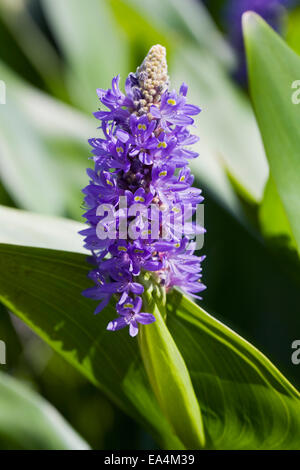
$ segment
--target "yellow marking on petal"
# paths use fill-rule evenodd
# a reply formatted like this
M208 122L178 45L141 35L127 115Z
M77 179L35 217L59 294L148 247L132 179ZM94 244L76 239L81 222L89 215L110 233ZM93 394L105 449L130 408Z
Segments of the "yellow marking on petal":
M178 213L180 212L180 209L175 207L173 207L172 210L173 212Z
M125 304L124 303L124 308L132 308L135 306L133 304L129 303Z
M116 150L118 153L123 153L124 151L125 150L121 147L117 147Z
M140 130L144 130L144 132L147 128L145 124L138 124L138 129Z
M181 247L180 246L180 243L176 243L175 246L177 248Z
M137 202L141 201L139 202L145 202L145 199L143 197L139 196L135 196L134 200Z
M165 171L161 171L159 174L159 177L166 176L167 175L167 171L163 170Z
M113 186L113 183L108 179L106 179L106 183L111 186Z
M167 100L167 103L172 106L175 106L176 105L176 101L175 100L170 98L170 99Z
M185 176L184 175L180 177L180 181L182 182L185 181Z
M162 148L160 147L165 148L167 147L167 146L166 142L160 142L157 146L157 148Z
M127 248L123 246L118 246L118 251L121 251L126 252L127 250Z
M135 249L134 251L135 253L139 253L143 254L144 252L144 251L139 249Z

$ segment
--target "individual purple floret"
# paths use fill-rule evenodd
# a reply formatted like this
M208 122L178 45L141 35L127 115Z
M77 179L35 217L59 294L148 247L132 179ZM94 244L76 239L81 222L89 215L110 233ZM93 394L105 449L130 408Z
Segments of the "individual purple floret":
M108 324L107 329L114 331L121 329L129 325L129 331L131 336L136 336L138 333L138 323L145 324L149 324L154 322L155 318L152 314L140 312L142 305L142 300L140 297L136 297L134 300L128 297L123 302L119 301L117 305L117 310L119 317Z
M84 215L89 227L80 232L85 238L85 247L91 251L94 268L88 275L95 285L85 290L82 294L99 302L95 314L107 306L112 297L116 300L117 318L108 323L107 329L113 331L129 326L130 336L137 336L139 323L145 325L154 322L155 318L151 313L143 312L144 277L146 272L151 273L152 280L167 291L176 286L190 295L200 298L197 294L206 288L201 281L201 263L205 257L195 256L195 242L191 241L195 234L203 233L204 229L191 220L186 220L185 207L189 207L189 217L194 215L198 204L203 201L201 190L191 187L194 179L187 165L190 160L199 155L187 147L198 141L196 136L190 134L189 126L194 124L193 116L201 112L199 108L186 102L187 86L183 83L178 94L174 91L169 91L165 50L160 44L152 47L141 66L127 77L125 86L126 94L121 91L119 85L119 76L113 79L111 90L97 90L100 101L109 110L100 110L93 114L100 120L103 137L90 139L94 169L88 169L89 183L83 190L87 210Z

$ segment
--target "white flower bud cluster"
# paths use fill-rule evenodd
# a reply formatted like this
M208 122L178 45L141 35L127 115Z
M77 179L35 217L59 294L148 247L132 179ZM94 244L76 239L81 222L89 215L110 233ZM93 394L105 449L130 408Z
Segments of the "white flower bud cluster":
M166 50L162 45L154 45L150 50L140 67L138 67L136 75L139 83L139 87L143 97L134 103L139 115L148 113L151 105L159 103L162 93L168 88L169 80L167 71Z

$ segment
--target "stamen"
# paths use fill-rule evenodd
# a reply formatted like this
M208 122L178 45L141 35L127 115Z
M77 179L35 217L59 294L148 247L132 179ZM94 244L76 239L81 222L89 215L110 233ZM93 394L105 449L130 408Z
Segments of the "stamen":
M165 142L160 142L157 147L159 148L163 147L161 148L166 148L167 147L167 143Z

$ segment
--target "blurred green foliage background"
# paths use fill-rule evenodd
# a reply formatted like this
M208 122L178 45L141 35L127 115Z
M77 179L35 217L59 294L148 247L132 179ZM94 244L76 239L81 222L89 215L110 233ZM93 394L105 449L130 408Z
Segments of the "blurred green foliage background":
M99 107L95 90L109 86L112 77L120 72L123 82L129 71L134 71L153 44L162 43L167 49L171 82L175 87L183 80L189 84L190 100L203 108L197 124L200 157L193 167L197 180L205 195L205 224L207 233L203 250L207 256L204 266L204 279L207 286L202 306L242 335L265 353L296 386L300 384L299 368L291 363L291 345L300 328L300 300L299 277L285 267L285 251L273 249L262 237L258 219L258 212L268 175L268 167L246 89L242 89L231 79L235 64L235 54L222 33L220 17L225 1L210 2L211 12L198 0L87 0L0 0L0 79L5 81L7 88L7 104L0 107L0 204L32 211L68 217L81 221L82 207L81 187L86 186L89 151L87 139L97 133L97 123L90 114ZM148 434L117 408L6 310L0 305L0 338L7 343L7 363L2 370L28 383L57 408L72 426L96 449L155 448L156 444ZM286 18L285 37L296 52L300 52L300 10L296 8Z

